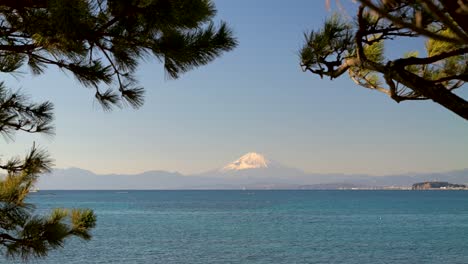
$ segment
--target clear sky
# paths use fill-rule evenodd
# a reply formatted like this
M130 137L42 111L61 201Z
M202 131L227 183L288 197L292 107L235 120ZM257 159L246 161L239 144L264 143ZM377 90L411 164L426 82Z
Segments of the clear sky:
M133 173L151 170L164 170L194 173L218 168L247 152L255 151L288 166L302 169L308 172L368 173L378 175L405 172L443 171L468 167L468 122L432 102L405 102L398 104L382 94L359 87L345 76L337 80L321 80L318 76L302 72L299 66L298 51L303 41L303 32L320 26L326 17L339 9L335 6L327 12L324 0L300 0L295 1L265 0L247 1L217 0L218 18L227 21L234 30L240 44L238 48L205 67L196 69L176 80L168 80L160 63L154 59L142 64L136 76L147 91L145 104L140 110L127 109L103 112L93 98L93 91L82 87L72 77L52 68L44 75L32 78L27 71L15 78L4 76L10 87L20 88L36 100L51 100L56 106L56 135L52 137L17 134L14 142L0 141L0 159L6 159L12 155L25 154L34 141L51 152L57 167L78 167L100 173ZM397 43L390 47L394 52L404 54L406 45ZM341 0L344 8L350 10L354 4L349 0Z

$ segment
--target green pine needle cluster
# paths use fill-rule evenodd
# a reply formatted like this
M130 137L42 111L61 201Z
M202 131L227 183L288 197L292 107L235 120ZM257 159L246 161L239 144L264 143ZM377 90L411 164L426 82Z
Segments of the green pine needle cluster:
M138 85L135 79L135 72L142 59L156 58L163 62L165 71L172 78L177 78L182 74L196 67L204 65L218 57L224 52L232 50L237 44L231 29L223 21L216 27L213 20L217 12L212 2L207 0L148 0L142 1L130 0L74 0L64 1L60 0L38 1L19 0L9 6L0 6L1 21L0 34L0 64L3 68L2 72L12 72L24 65L28 66L33 74L43 74L47 66L56 66L65 71L71 72L80 83L95 90L95 97L106 110L127 105L137 108L144 103L144 89Z
M349 54L354 48L353 36L354 34L352 26L340 19L338 15L335 15L326 20L322 29L318 31L312 31L309 33L304 34L305 42L304 46L301 48L300 53L301 65L305 68L312 68L320 70L329 69L326 67L330 67L338 66L338 62L349 55Z
M0 82L0 134L8 139L13 139L13 135L18 131L22 131L30 133L39 133L52 134L54 133L54 129L50 122L53 120L53 106L50 102L46 102L38 104L30 102L26 96L19 92L12 92L5 86L3 82Z
M92 211L87 209L57 209L49 215L34 215L34 206L26 202L27 197L41 174L51 172L52 161L46 151L33 146L24 158L15 157L5 161L0 160L0 171L7 173L0 176L0 251L4 256L19 257L26 260L32 257L45 257L50 250L63 246L66 239L73 236L87 240L91 238L91 229L95 227L96 217ZM51 123L53 119L53 105L49 102L38 104L30 102L27 97L19 92L11 92L4 85L0 83L0 134L11 140L17 131L22 131L30 133L53 133L53 127Z

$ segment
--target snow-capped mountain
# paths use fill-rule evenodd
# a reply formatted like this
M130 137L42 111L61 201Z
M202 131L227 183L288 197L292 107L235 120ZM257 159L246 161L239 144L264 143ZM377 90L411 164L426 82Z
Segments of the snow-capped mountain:
M228 183L232 185L253 184L283 184L288 183L293 179L303 178L305 174L303 171L285 166L264 156L264 155L254 152L249 152L236 160L224 166L217 170L209 171L205 173L199 174L199 176L223 179L223 183Z
M254 152L249 152L233 162L228 164L221 169L222 172L233 171L237 171L242 170L249 169L268 168L271 162L262 155Z

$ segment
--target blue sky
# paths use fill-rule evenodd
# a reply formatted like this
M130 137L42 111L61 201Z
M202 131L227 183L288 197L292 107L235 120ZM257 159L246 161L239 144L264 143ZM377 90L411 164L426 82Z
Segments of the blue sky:
M218 18L228 22L234 30L240 44L236 50L223 56L210 65L190 71L177 80L168 80L160 63L154 59L141 64L137 76L147 91L146 104L139 110L127 109L103 112L93 98L93 91L80 86L72 77L52 68L45 75L33 77L26 73L15 78L5 77L10 87L20 88L36 100L51 100L56 106L56 136L49 137L18 134L13 142L1 142L1 158L5 159L13 155L24 154L34 141L51 152L57 167L79 167L101 173L132 173L155 169L194 173L220 167L247 152L256 151L289 166L303 169L308 172L320 172L387 174L409 172L443 171L468 167L468 122L430 101L396 103L382 94L359 87L346 77L331 81L301 71L297 54L303 40L303 32L320 26L326 17L338 10L335 5L330 12L325 9L325 1L243 1L217 0ZM406 44L394 43L388 49L391 54L405 53ZM341 0L348 12L353 8L352 1Z

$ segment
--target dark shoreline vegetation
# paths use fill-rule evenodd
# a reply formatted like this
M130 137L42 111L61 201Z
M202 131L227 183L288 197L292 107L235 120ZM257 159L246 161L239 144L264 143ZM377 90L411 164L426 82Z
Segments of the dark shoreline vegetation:
M411 186L412 190L468 190L468 186L463 184L455 184L447 182L435 181L431 182L428 182L416 183Z

